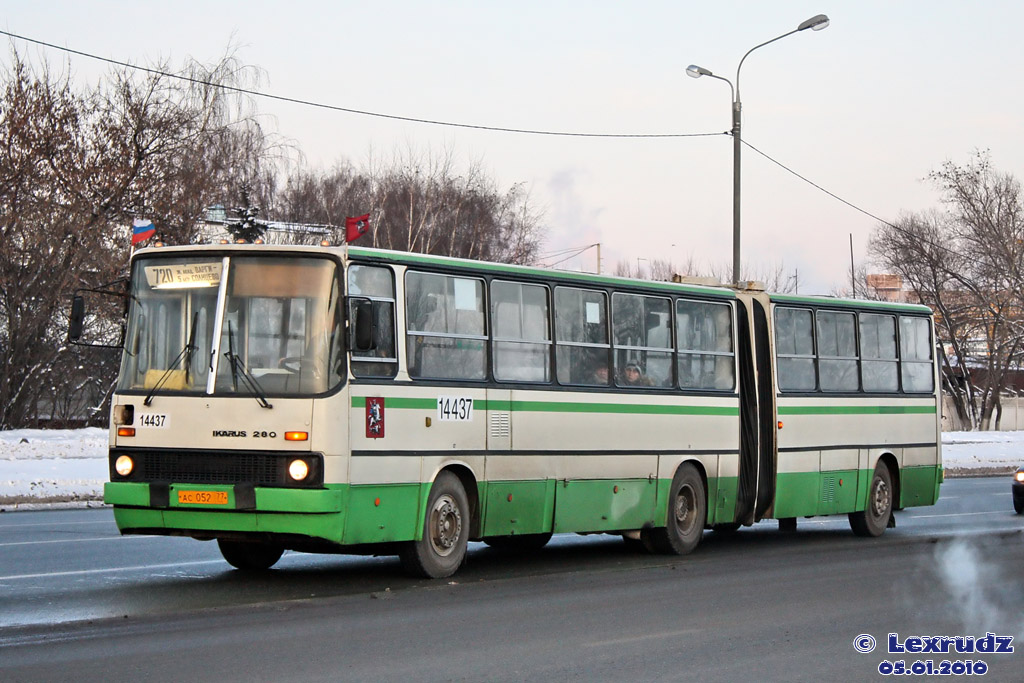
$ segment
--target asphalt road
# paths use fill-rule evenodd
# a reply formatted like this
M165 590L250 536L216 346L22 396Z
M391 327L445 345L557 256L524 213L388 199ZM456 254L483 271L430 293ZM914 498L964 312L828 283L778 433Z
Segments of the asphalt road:
M562 535L536 556L511 558L475 543L465 567L451 580L427 581L405 578L396 559L287 554L272 573L255 577L230 570L213 544L182 539L118 536L109 509L3 513L0 517L0 681L101 680L209 681L356 680L877 680L881 661L983 662L990 681L1021 680L1024 640L1024 516L1013 515L1008 477L952 480L944 484L939 505L897 512L897 526L878 539L854 538L844 517L800 520L796 534L781 534L774 523L763 523L724 538L708 533L695 554L684 558L636 554L615 537ZM984 636L988 632L1014 637L1015 653L888 654L886 636ZM873 635L878 647L863 655L853 648L860 634Z

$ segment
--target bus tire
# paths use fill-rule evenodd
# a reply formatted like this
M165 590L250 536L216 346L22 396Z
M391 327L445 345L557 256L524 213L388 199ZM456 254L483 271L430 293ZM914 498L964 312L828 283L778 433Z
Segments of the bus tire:
M512 553L530 553L538 551L544 547L552 537L551 531L544 533L493 537L484 539L484 543L498 551Z
M451 472L441 471L432 484L428 499L421 540L408 541L399 553L403 567L410 575L428 578L443 578L453 575L464 561L468 543L470 520L468 498L460 479Z
M849 513L848 517L851 528L855 535L863 537L876 537L881 536L888 524L893 510L893 490L890 471L883 462L879 461L876 466L869 489L866 510Z
M692 464L684 463L678 469L672 481L669 496L666 526L648 529L644 543L659 553L684 555L693 551L701 540L706 520L706 496L701 476Z
M279 560L283 553L283 548L271 544L256 542L237 541L217 539L218 547L224 558L231 566L243 571L264 571L269 569Z
M730 522L728 523L720 523L712 525L711 529L714 534L721 536L730 536L734 534L741 528L741 522Z

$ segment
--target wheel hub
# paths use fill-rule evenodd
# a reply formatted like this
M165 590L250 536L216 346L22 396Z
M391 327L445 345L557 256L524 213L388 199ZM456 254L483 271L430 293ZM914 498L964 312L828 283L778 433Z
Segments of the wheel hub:
M883 479L878 479L875 484L872 501L873 511L876 518L881 516L887 511L889 500L889 487Z
M449 496L443 496L437 500L431 512L431 542L436 552L442 556L447 556L452 552L460 536L462 524L461 514L454 500Z
M683 532L688 531L692 525L696 507L696 500L691 488L683 486L679 491L675 500L675 519L677 527Z

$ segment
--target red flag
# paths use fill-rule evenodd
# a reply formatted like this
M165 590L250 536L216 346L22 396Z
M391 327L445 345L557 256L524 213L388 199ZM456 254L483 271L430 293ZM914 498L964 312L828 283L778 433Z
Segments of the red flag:
M366 234L369 228L369 214L365 214L357 217L346 217L346 242L351 242Z

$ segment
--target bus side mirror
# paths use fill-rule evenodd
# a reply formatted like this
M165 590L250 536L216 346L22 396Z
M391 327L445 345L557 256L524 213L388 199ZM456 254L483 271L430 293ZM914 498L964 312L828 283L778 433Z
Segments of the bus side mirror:
M75 290L71 302L67 339L69 344L100 348L122 349L124 341L124 326L127 313L127 302L131 299L127 289L127 279L120 279L96 288L80 288ZM112 306L109 297L122 300L126 306L116 308ZM113 332L120 327L120 336L117 343L113 343ZM89 314L88 326L86 319L87 309ZM120 318L120 325L115 324Z
M85 305L84 298L80 295L75 295L72 300L68 334L68 340L73 343L79 341L82 335L84 323L85 309Z
M354 327L352 335L352 351L368 351L374 348L376 335L373 305L372 301L366 300L361 300L356 303L354 310Z

